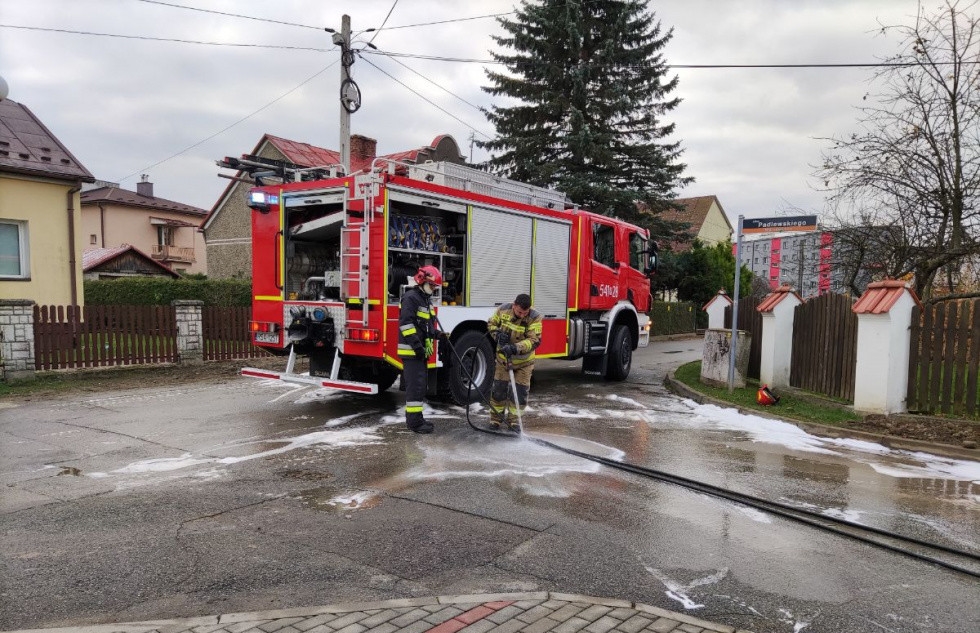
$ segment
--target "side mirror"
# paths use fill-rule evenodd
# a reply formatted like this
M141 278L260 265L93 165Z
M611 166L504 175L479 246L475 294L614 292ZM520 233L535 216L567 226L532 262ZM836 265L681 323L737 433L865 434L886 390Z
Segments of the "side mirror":
M649 258L647 267L645 273L648 275L652 275L657 271L658 261L658 249L655 244L651 244L647 253Z

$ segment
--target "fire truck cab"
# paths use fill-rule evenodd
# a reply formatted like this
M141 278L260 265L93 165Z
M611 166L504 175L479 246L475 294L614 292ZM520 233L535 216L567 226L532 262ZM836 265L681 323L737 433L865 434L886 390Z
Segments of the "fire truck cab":
M630 373L633 350L649 342L650 275L655 268L655 250L646 229L573 207L561 192L510 181L463 165L442 162L408 166L382 160L366 173L255 187L251 190L253 311L250 327L254 344L290 357L284 373L245 368L242 374L364 393L377 393L390 388L402 369L397 354L399 303L419 266L434 265L442 272L444 285L434 297L439 328L450 334L451 346L439 344L429 361L431 393L462 404L488 393L492 380L495 350L485 328L494 310L520 293L530 293L534 308L543 315L542 342L536 353L539 358L582 359L585 373L622 381ZM310 375L293 373L296 355L309 356Z

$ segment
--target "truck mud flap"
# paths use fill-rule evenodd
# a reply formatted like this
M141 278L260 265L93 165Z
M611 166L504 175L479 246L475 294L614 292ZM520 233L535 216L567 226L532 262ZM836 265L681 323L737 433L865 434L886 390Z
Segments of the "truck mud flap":
M378 384L341 380L334 380L327 378L305 375L277 372L247 367L240 370L241 376L278 380L288 383L292 383L365 394L374 395L378 393Z

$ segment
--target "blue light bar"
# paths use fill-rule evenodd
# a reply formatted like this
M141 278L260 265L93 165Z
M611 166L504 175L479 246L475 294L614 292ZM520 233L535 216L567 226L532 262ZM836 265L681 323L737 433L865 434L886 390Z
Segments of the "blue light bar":
M262 191L252 190L249 196L250 206L266 206L277 205L279 201L278 200L278 195L268 194Z

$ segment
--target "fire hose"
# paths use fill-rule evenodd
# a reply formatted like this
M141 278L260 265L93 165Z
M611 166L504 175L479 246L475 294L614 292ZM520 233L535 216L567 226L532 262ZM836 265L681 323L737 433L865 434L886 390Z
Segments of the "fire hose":
M464 372L467 378L466 409L466 421L475 430L500 436L513 437L514 433L482 427L475 424L470 417L470 397L474 382L473 377L463 359L469 354L475 353L476 348L472 348L463 353L461 357L438 318L434 316L439 332L443 334L442 340L446 342L459 365L460 370ZM523 434L523 426L513 366L508 357L508 366L511 388L518 417L519 434ZM486 397L481 391L477 390L483 404L491 409L491 405Z

